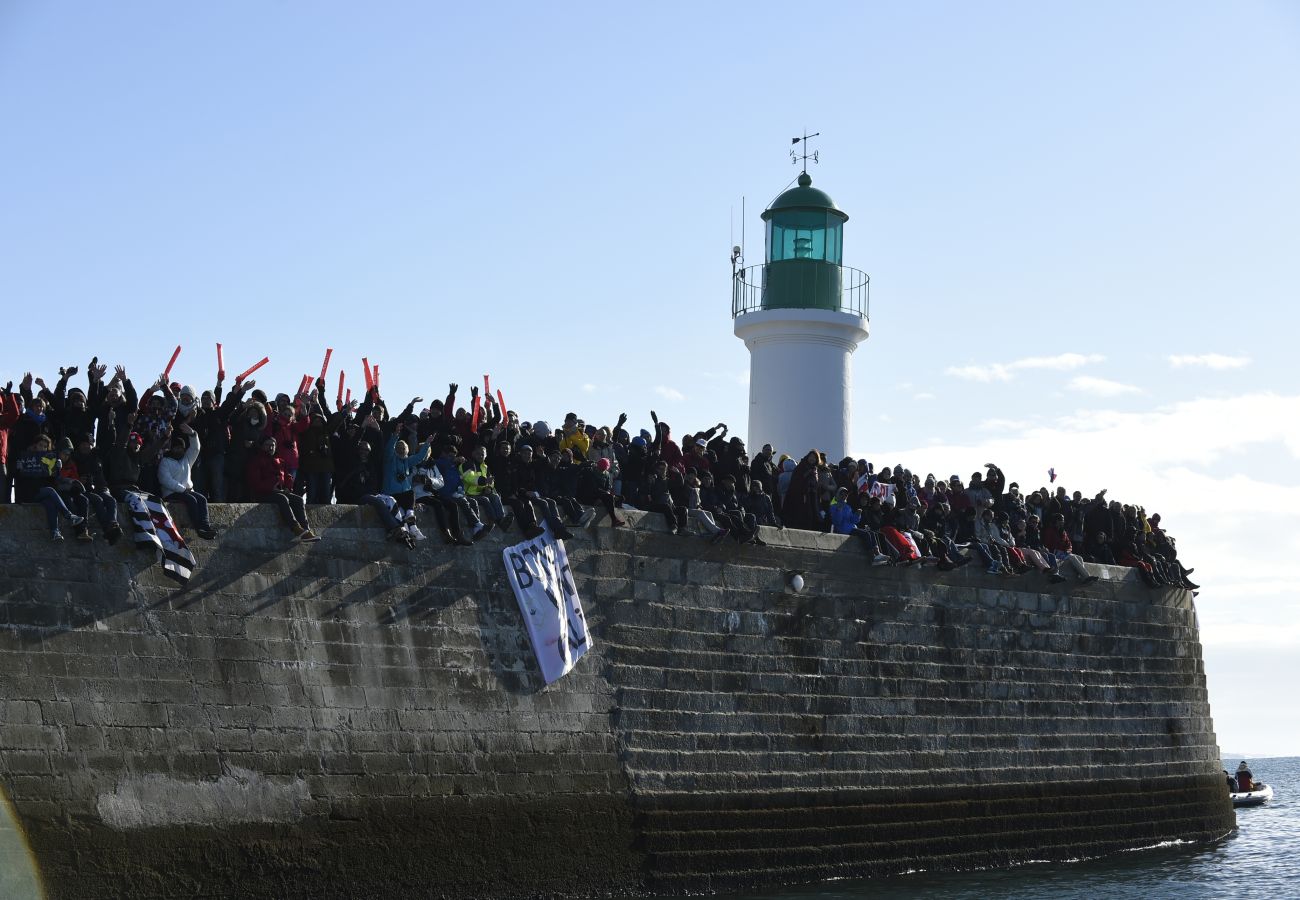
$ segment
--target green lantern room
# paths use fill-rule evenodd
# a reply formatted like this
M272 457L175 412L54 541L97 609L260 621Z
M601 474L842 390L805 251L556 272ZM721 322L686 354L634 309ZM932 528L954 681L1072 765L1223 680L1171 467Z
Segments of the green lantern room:
M843 225L849 219L825 192L813 187L811 178L805 171L799 177L797 186L782 193L761 216L766 223L765 261L761 305L763 309L813 309L840 310L842 299Z

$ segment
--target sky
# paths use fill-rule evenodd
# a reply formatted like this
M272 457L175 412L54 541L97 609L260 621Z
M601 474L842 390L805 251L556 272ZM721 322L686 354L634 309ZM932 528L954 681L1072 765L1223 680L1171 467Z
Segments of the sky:
M762 262L761 210L798 175L787 156L792 136L820 131L810 175L846 212L844 263L871 274L871 336L854 355L853 453L876 463L965 478L991 460L1032 490L1055 468L1063 485L1158 510L1203 587L1197 605L1216 729L1225 752L1300 756L1300 713L1289 692L1300 679L1300 607L1294 569L1300 552L1300 388L1293 355L1299 316L1293 267L1300 256L1300 7L1293 3L832 3L480 4L281 2L79 4L0 0L0 301L0 382L86 363L95 354L147 385L181 344L174 377L205 388L215 379L215 342L222 342L230 375L269 354L258 385L288 392L319 367L326 346L359 394L362 356L379 365L390 405L490 380L524 418L557 420L572 409L589 421L646 425L652 408L680 433L722 421L744 435L749 359L730 322L730 246L743 240L748 264Z

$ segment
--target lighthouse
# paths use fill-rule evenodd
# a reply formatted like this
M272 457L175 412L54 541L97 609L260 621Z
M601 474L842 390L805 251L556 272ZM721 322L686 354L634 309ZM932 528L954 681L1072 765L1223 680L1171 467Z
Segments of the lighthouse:
M733 276L733 333L745 343L750 353L750 393L748 445L752 453L769 442L776 450L800 458L811 449L819 449L836 462L849 451L852 353L869 334L869 279L866 273L843 266L843 227L849 218L825 192L814 187L805 167L796 185L778 196L761 216L766 223L764 264L738 269Z

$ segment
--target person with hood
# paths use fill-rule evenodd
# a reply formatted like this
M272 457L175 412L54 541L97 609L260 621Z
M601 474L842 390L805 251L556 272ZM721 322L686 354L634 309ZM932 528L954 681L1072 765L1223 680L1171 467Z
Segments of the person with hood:
M850 493L848 487L839 487L831 504L829 513L832 526L832 532L836 534L853 535L863 544L872 565L887 565L891 559L880 551L878 539L872 530L861 525L862 516L849 502Z
M819 514L818 498L821 457L817 450L810 450L794 468L785 495L781 510L781 517L787 527L809 530L820 530L821 520Z
M245 502L253 499L246 480L249 461L258 453L267 427L268 415L265 405L253 395L241 405L235 408L230 419L230 440L227 450L225 470L227 499L231 502ZM245 387L251 391L256 381L249 381Z
M297 539L305 543L319 541L320 537L311 530L303 498L292 491L293 481L285 469L282 458L277 452L276 439L268 434L263 439L258 451L249 458L245 478L249 495L254 502L276 504L282 521Z
M296 488L300 463L299 440L311 423L306 410L304 397L299 397L296 404L286 393L279 393L276 398L275 404L268 412L267 422L263 436L275 437L278 457L284 470Z
M193 468L201 449L201 443L197 434L189 424L182 422L178 426L158 467L158 480L164 501L180 501L186 506L192 524L199 536L206 540L216 539L216 531L210 526L207 497L193 489Z
M776 502L778 507L783 507L796 466L796 462L790 457L783 455L780 464L780 471L776 480Z

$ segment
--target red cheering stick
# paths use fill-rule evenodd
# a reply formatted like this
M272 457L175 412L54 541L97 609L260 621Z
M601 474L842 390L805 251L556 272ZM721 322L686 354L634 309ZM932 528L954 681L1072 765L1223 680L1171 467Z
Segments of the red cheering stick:
M362 361L365 386L368 392L373 388L374 384L373 374L368 362L368 359L363 357Z
M224 371L222 344L217 341L216 346L217 364L219 373Z
M346 389L346 395L344 401L344 405L350 405L351 403L352 392L350 388Z
M172 355L167 365L164 370L164 380L169 380L172 369L182 349L181 345L178 345Z
M336 406L342 407L343 403L345 378L345 372L340 369L338 383L338 390Z
M472 405L471 432L477 433L481 415L481 398L477 395L473 397Z
M269 357L263 357L261 360L245 371L236 377L235 382L243 382L249 376L268 363L269 363Z
M380 370L377 363L373 368L372 372L373 386L377 391L380 387Z
M486 373L483 377L484 381L484 397L490 397L491 393L490 386L489 377Z
M507 417L507 409L505 405L503 395L499 388L496 393L500 409L503 423L505 422Z
M327 348L321 370L320 377L321 382L325 379L332 352L332 348Z
M297 393L297 396L300 397L305 394L307 389L311 382L310 375L303 374Z

